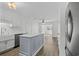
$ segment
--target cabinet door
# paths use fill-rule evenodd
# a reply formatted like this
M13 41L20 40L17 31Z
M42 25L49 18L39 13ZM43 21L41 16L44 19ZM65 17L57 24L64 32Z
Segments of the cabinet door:
M3 50L7 50L6 49L5 41L0 41L0 52L5 51Z
M29 54L30 56L30 49L29 46L30 48L29 41L30 39L29 38L21 37L20 38L20 52L28 56Z
M33 55L36 51L36 40L37 39L33 38L31 39L30 40L30 51L31 49L30 54Z
M5 43L7 43L6 47L7 45L7 49L12 48L13 48L15 44L14 41L15 40L9 40Z

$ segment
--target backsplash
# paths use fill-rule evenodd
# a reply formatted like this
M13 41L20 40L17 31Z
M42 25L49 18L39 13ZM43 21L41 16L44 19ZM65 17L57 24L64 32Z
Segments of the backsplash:
M12 30L10 25L12 24L2 23L0 23L0 35L4 35L2 36L7 35L12 35L13 34L13 30Z

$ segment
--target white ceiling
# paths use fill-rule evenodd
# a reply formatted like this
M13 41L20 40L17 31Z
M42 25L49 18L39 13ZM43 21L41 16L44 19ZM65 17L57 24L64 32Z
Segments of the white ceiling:
M10 11L16 13L16 14L20 14L22 16L26 18L27 16L27 18L40 19L53 20L54 21L55 20L59 20L59 15L61 6L65 4L65 2L17 2L16 5L16 10L12 10L8 8L7 3L7 2L3 3L0 3L0 9L1 7L0 11L2 12L6 12Z

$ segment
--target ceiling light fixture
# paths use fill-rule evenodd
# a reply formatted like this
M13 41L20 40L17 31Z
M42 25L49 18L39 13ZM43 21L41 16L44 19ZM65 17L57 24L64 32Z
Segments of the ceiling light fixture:
M8 5L9 8L12 9L16 9L16 3L14 2L9 2Z

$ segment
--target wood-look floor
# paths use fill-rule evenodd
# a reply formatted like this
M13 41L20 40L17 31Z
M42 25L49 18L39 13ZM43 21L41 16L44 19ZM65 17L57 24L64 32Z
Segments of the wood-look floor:
M43 48L38 52L37 56L58 56L59 55L58 42L56 38L52 38L51 36L46 36L45 39L45 44ZM15 48L5 53L0 55L1 56L19 56L19 47L18 47L16 48Z

